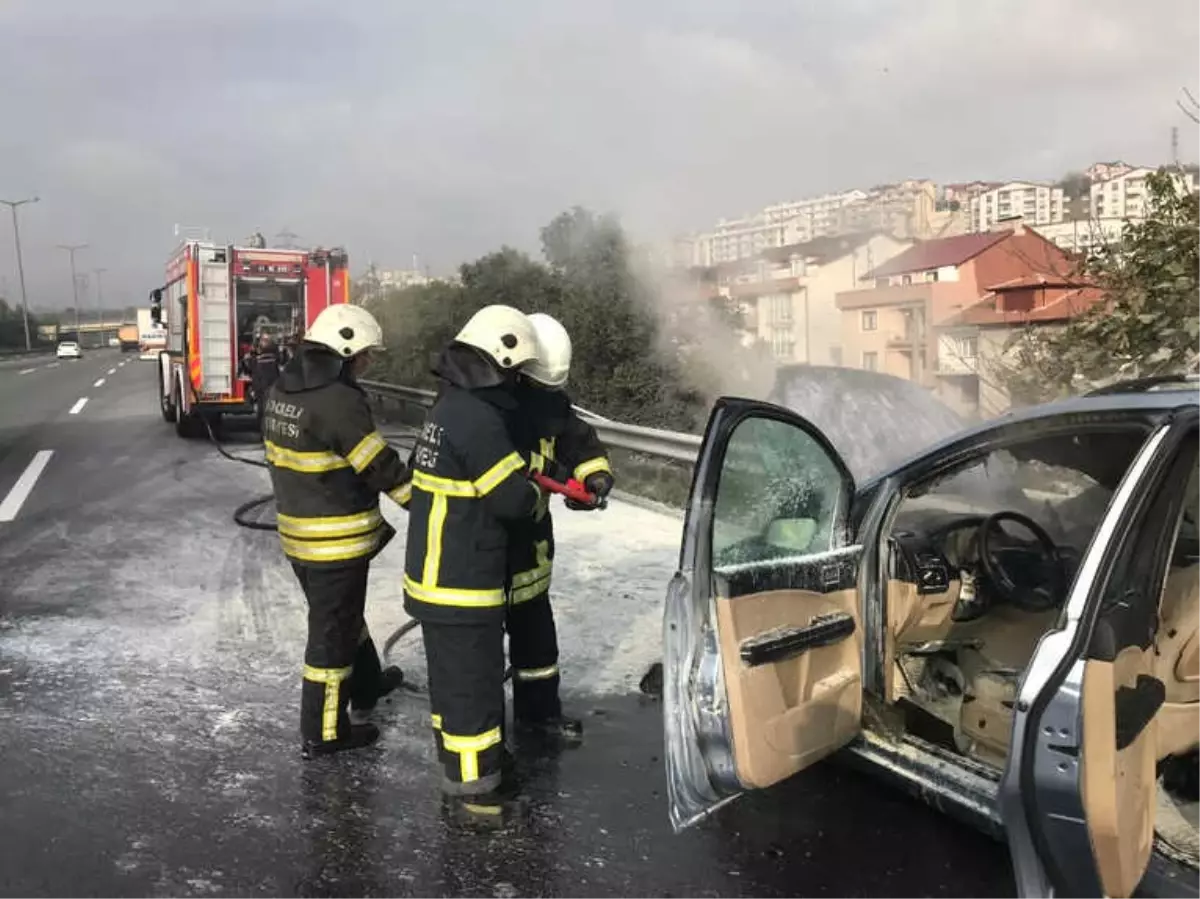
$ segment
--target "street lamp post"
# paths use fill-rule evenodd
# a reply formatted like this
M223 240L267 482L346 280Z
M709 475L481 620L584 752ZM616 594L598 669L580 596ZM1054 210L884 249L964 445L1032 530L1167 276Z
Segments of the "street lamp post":
M104 344L103 317L103 306L102 275L108 270L105 268L97 268L92 271L96 275L97 295L97 323L100 330L100 344L102 348Z
M0 204L9 206L12 218L20 287L21 291L21 299L25 341L27 351L32 350L27 304L26 288L23 270L23 263L19 232L17 209L21 205L38 202L39 198L35 196L31 198L16 201L0 200Z
M87 248L88 243L75 245L58 245L58 248L66 250L69 254L74 303L75 317L75 333L77 342L81 342L80 325L80 317L78 287L78 278L75 263L75 252Z

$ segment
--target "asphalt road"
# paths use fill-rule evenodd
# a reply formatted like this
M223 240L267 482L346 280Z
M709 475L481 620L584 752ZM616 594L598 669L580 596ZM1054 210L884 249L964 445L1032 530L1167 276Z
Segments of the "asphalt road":
M1013 885L1004 848L853 772L825 764L778 788L734 803L700 826L675 836L666 823L659 706L642 696L588 691L586 671L575 678L568 703L585 718L586 743L576 751L526 760L526 809L498 829L480 830L445 817L440 807L426 710L419 695L399 696L380 711L384 740L358 757L303 763L298 757L296 712L304 604L272 536L233 528L230 511L263 488L262 472L221 459L206 442L181 441L157 414L152 364L107 351L55 366L50 359L0 368L0 507L11 520L0 521L0 893L4 895L688 895L1012 895ZM46 459L33 481L22 475L37 458ZM592 581L610 593L615 573ZM18 507L10 498L22 482L27 485ZM660 604L661 594L630 599Z

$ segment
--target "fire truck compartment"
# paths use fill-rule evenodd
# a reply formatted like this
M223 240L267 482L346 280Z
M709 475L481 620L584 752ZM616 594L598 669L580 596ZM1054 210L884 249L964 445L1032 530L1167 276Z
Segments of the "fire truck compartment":
M303 287L301 282L266 283L237 280L235 284L235 312L239 344L250 343L264 333L269 335L277 342L281 342L293 334L302 334L304 329Z

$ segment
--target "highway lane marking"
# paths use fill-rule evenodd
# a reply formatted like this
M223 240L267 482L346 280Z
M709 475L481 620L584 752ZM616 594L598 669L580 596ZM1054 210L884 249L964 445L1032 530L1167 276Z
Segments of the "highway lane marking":
M111 375L115 374L116 368L113 368L108 370L107 374L111 376Z
M37 370L34 368L28 368L20 371L18 375L26 375Z
M105 378L101 378L95 381L93 386L98 388L102 386L105 382Z
M88 397L82 397L71 408L68 414L74 415L79 413L88 401Z
M41 450L36 453L32 461L23 472L0 505L0 522L10 522L14 520L20 509L32 491L40 475L48 463L53 454L53 450Z
M59 362L55 362L48 365L47 368L54 368L59 366L60 364Z

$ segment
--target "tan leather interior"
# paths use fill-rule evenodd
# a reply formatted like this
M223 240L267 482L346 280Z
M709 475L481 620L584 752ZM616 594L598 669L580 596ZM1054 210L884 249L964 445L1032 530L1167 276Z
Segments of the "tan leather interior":
M1154 675L1165 684L1166 701L1159 713L1158 749L1160 758L1175 754L1183 754L1200 744L1200 566L1191 566L1171 569L1166 577L1160 608L1160 620L1156 638L1154 665Z
M735 598L717 597L716 605L721 654L724 668L737 776L746 788L762 788L781 781L850 742L860 730L862 702L862 623L857 589L824 594L795 590L780 590ZM852 635L832 645L816 648L780 662L749 667L740 660L739 645L744 639L782 628L805 626L814 616L843 611L853 616L857 625Z
M889 580L886 585L886 598L888 623L885 635L885 691L889 702L895 701L900 694L896 687L897 673L894 661L904 645L911 645L944 639L953 624L950 617L959 596L961 586L959 580L952 580L944 593L920 595L916 584L898 580Z
M1080 781L1089 837L1105 896L1131 897L1146 868L1152 850L1156 809L1156 760L1157 718L1151 721L1127 748L1116 751L1115 693L1119 686L1133 687L1139 674L1153 674L1153 653L1134 646L1124 648L1113 662L1089 660L1085 663L1082 689L1083 727Z

